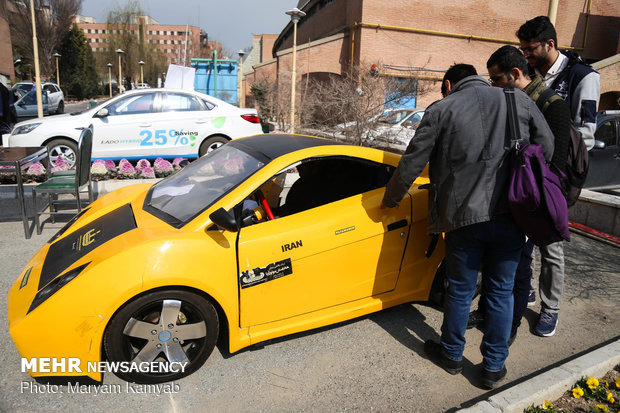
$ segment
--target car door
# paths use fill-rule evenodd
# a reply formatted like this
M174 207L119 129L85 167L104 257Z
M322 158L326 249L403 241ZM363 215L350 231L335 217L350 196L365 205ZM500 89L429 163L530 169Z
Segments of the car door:
M620 187L620 144L619 140L620 122L620 118L616 117L609 117L599 122L595 134L595 139L604 143L604 148L600 149L594 148L589 151L589 164L588 173L584 187L588 189L610 189Z
M60 95L58 91L54 85L50 84L45 84L43 85L43 89L46 93L47 91L49 109L52 111L56 111L58 106Z
M341 199L314 207L313 199L323 196L317 191L306 190L300 192L309 203L310 208L271 220L242 228L239 233L238 248L241 326L245 327L284 319L384 293L393 290L397 281L411 221L411 202L408 195L402 202L399 208L380 208L385 188L381 187L372 189ZM277 217L292 199L286 199L285 204L274 212ZM324 182L324 192L329 192L329 182ZM295 187L294 183L286 197L291 197ZM338 181L338 176L333 176L329 181Z
M152 157L158 155L152 144L154 140L160 139L163 137L153 135L152 120L158 116L157 99L157 93L153 92L127 94L122 98L102 107L108 111L107 115L102 117L96 115L92 118L95 129L93 144L93 156L99 157L128 158Z

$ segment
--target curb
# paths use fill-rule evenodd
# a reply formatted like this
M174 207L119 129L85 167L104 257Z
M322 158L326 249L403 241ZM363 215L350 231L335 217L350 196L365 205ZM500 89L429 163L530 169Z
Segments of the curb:
M613 342L533 377L532 378L491 396L487 400L481 401L468 408L461 409L456 411L463 413L521 413L531 405L539 405L546 400L552 401L562 396L564 392L568 390L580 379L585 376L602 376L620 363L620 339L616 338Z

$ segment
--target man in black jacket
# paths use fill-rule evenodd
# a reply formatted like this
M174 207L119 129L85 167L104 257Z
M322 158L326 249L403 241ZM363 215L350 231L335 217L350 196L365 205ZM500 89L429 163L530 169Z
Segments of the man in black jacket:
M499 87L514 87L523 90L543 110L543 114L554 136L554 150L551 162L552 168L565 173L570 139L570 112L568 104L562 98L545 99L544 93L548 88L542 83L542 79L536 75L532 80L528 74L527 61L521 52L513 46L503 46L491 55L486 64L492 84ZM540 248L541 264L539 283L541 302L541 311L539 320L534 330L538 335L548 337L555 333L564 280L564 265L563 240ZM527 307L530 288L532 253L534 245L529 239L524 247L515 278L514 295L514 309L510 343L514 340L523 315Z

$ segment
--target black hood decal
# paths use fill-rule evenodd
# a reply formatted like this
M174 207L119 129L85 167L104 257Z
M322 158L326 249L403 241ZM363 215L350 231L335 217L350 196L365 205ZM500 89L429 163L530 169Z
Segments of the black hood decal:
M43 265L38 288L39 290L59 275L75 262L79 259L106 242L116 237L137 227L133 213L130 204L127 204L97 219L74 233L59 241L52 244L47 254Z

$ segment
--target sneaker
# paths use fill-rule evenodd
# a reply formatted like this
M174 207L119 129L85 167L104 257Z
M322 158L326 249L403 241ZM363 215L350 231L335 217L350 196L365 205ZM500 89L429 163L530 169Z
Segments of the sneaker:
M432 362L438 365L451 374L454 375L461 373L463 368L462 361L456 361L448 358L445 354L441 345L431 340L429 340L424 343L424 350L427 355Z
M535 306L536 302L536 295L534 291L530 293L528 297L527 307L531 307Z
M483 366L482 371L480 378L480 383L482 388L490 390L496 388L501 380L506 376L507 370L505 366L499 371L493 372L486 370Z
M467 324L467 329L471 329L472 328L477 327L483 323L484 321L484 317L483 313L479 310L473 310L469 315L468 321Z
M558 319L558 313L549 313L544 311L540 313L540 317L538 322L535 327L535 333L540 336L547 337L553 336L556 330L557 323Z

